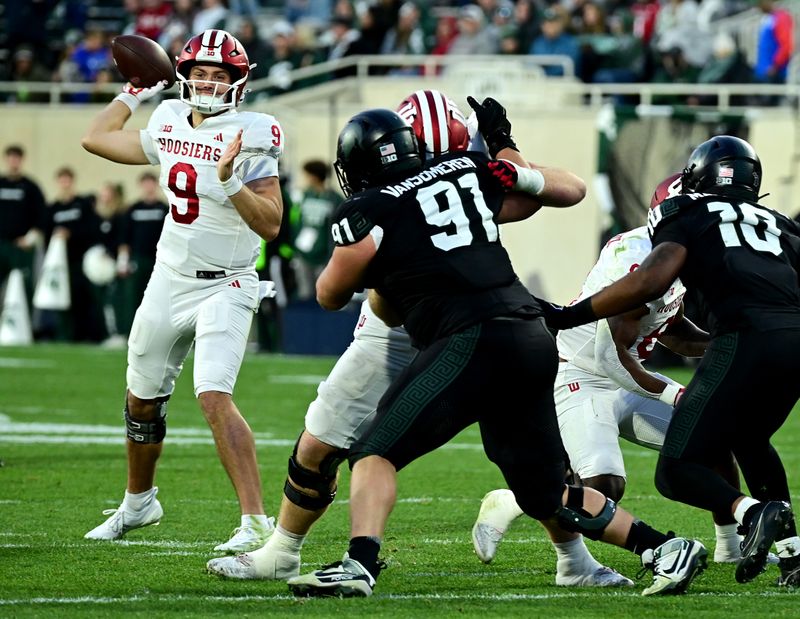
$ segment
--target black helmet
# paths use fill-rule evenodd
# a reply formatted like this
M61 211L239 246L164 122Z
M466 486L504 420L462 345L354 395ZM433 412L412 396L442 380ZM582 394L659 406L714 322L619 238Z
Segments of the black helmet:
M683 193L703 192L724 194L729 193L738 194L757 199L762 177L762 168L758 155L749 143L737 137L722 135L713 137L697 147L692 153L682 175Z
M350 119L340 133L337 146L337 159L334 165L342 190L348 196L368 188L388 183L422 167L423 161L413 129L396 113L387 109L372 109L360 113Z

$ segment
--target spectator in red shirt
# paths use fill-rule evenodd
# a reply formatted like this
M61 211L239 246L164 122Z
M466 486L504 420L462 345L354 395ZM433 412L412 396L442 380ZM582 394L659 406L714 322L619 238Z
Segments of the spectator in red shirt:
M137 13L134 29L134 33L157 41L163 30L170 21L172 10L171 5L163 0L141 0L140 8Z
M793 32L793 21L789 12L776 6L774 0L760 0L759 4L764 16L759 33L755 71L755 76L759 81L771 83L785 83L787 76L787 68L794 49Z

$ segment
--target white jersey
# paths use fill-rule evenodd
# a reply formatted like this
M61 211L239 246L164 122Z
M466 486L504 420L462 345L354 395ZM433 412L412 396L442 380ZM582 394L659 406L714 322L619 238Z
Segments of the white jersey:
M243 129L242 150L235 160L234 173L245 183L258 179L278 175L278 161L283 149L283 133L275 118L262 113L230 111L205 119L197 129L190 126L191 108L177 99L161 102L151 116L147 128L140 132L141 143L148 160L153 164L161 166L160 183L171 205L157 247L157 259L183 275L196 276L198 271L234 273L253 270L259 254L261 239L242 219L225 193L217 175L216 164L239 130Z
M592 295L636 269L651 251L652 247L646 227L640 227L614 237L604 247L598 260L587 277L577 301ZM664 332L678 311L686 291L681 281L677 278L664 296L647 304L650 313L640 319L640 330L636 340L629 350L634 358L643 361L649 357L657 341L658 336ZM606 375L597 365L595 358L595 342L597 323L595 322L559 332L557 339L558 352L561 358L586 371L601 376Z

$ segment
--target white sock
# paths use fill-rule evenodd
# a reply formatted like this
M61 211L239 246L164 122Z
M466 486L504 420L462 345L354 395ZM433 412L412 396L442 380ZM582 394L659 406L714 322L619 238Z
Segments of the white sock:
M269 531L272 528L270 522L265 514L243 514L241 517L241 527L250 527L254 526L258 528L262 528Z
M287 531L278 525L268 540L266 545L247 554L254 560L257 569L259 566L259 562L264 561L269 562L271 554L276 551L283 552L294 555L299 555L306 536L304 535L298 535Z
M744 525L743 519L748 509L754 505L756 505L760 502L750 497L745 496L739 503L735 509L733 515L736 521L740 524Z
M734 524L721 525L715 524L716 540L716 549L724 549L729 553L736 555L740 554L740 544L742 537L737 533L738 525Z
M794 536L775 542L777 553L779 558L787 558L797 556L800 552L800 537Z
M139 493L129 493L126 489L123 504L124 505L133 511L138 511L144 508L155 496L156 488L154 487L146 491Z
M591 573L601 566L593 557L586 546L583 537L580 536L574 540L560 543L553 543L557 556L557 572L562 575L570 575Z

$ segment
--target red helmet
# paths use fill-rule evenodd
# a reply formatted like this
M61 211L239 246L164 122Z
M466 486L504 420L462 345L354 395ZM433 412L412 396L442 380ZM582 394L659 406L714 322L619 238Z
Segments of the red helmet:
M470 140L465 118L454 102L436 90L421 90L413 93L398 106L397 111L413 129L427 159L452 152L463 151L468 148Z
M681 180L682 175L678 173L670 176L665 179L657 186L651 199L649 208L652 209L667 199L681 194L682 186Z
M177 58L176 72L180 85L180 99L203 113L214 113L239 106L245 94L245 88L251 69L256 65L250 65L245 49L235 37L223 30L209 29L191 38L184 46L181 55ZM228 85L216 82L210 82L218 85L210 95L197 93L195 80L188 80L192 67L199 64L220 65L230 72L232 84Z

